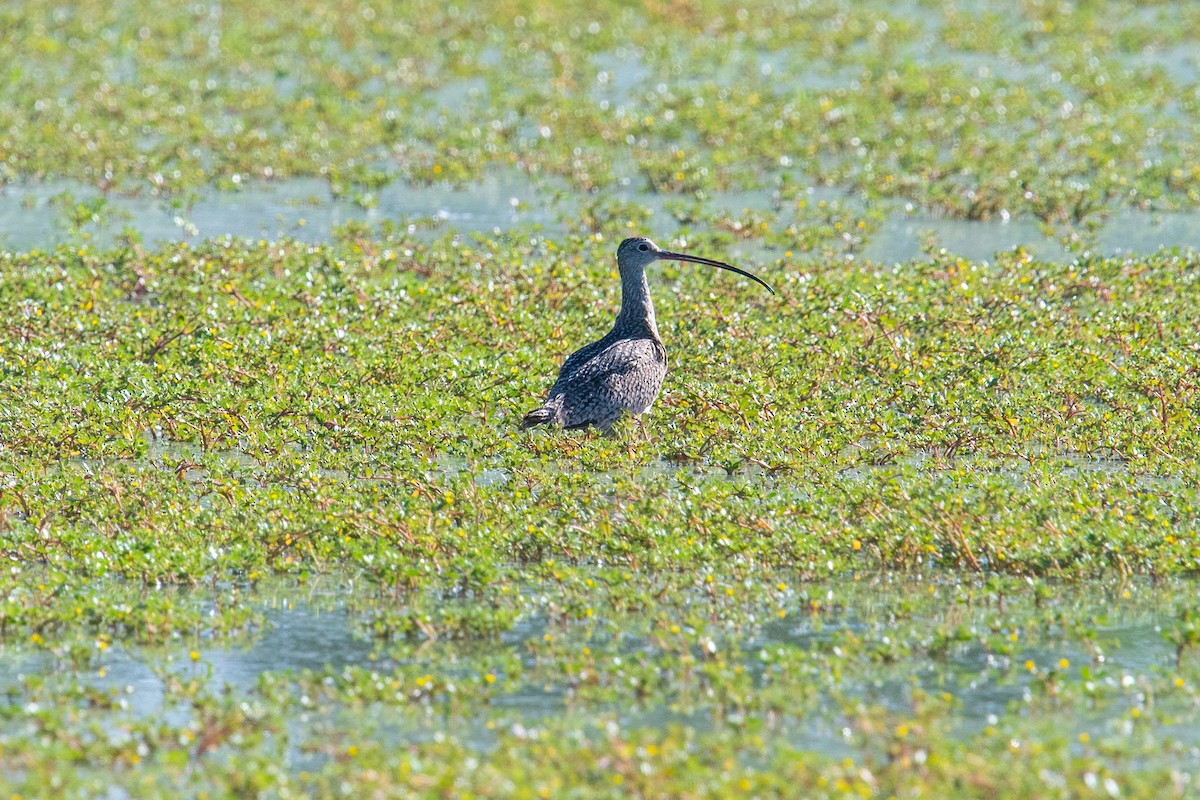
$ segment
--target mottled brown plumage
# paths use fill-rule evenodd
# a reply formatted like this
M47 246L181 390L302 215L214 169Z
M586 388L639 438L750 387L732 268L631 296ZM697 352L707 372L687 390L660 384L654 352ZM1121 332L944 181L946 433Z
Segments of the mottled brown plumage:
M738 273L759 283L774 293L772 288L756 276L725 263L662 250L647 238L637 237L624 240L618 248L617 259L622 285L622 305L612 330L601 339L578 350L566 360L545 402L523 417L522 428L548 423L571 429L594 426L611 435L613 425L626 411L637 418L649 409L659 393L666 371L666 352L658 332L645 272L646 267L657 260L675 260L705 264Z

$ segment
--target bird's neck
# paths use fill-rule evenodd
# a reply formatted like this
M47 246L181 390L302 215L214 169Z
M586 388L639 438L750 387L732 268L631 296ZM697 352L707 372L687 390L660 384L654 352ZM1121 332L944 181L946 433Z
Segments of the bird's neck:
M639 274L622 279L622 300L621 309L613 329L628 333L643 333L656 340L661 341L656 324L655 314L644 269Z

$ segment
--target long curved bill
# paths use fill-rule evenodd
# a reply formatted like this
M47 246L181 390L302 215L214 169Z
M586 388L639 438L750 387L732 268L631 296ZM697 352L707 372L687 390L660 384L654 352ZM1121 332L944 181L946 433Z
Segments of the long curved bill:
M656 254L659 259L689 262L708 265L736 273L752 280L766 288L771 294L775 294L774 289L767 283L755 275L726 263L701 257L667 251L660 251Z

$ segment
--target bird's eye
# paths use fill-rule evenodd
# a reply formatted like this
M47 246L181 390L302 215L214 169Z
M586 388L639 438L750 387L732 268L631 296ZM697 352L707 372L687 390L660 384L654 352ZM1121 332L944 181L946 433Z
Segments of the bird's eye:
M649 246L647 244L643 243L638 246L639 251L643 251L644 252L649 250Z

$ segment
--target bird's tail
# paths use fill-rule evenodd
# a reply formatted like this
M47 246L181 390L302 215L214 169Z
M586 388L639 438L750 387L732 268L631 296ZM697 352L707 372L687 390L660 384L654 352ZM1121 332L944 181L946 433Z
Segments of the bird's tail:
M524 417L521 423L521 429L527 429L539 425L554 422L556 417L556 410L549 405L544 405L527 413Z

